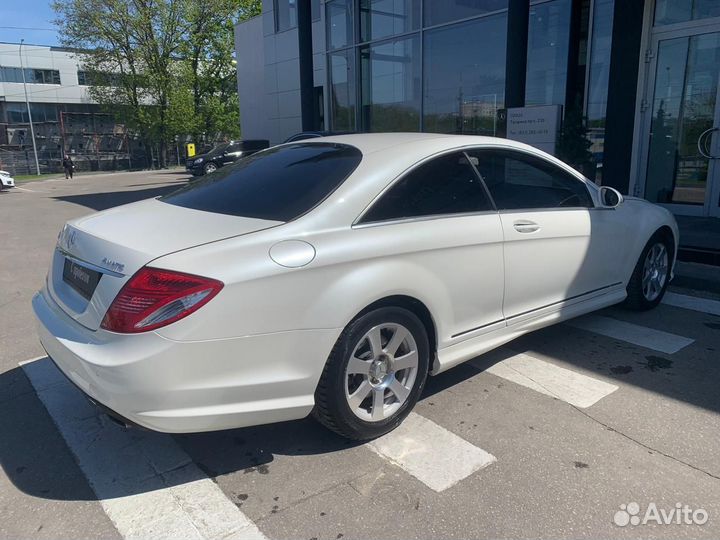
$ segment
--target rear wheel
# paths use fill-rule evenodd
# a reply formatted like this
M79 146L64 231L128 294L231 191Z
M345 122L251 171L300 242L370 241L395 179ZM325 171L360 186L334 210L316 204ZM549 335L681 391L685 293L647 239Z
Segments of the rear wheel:
M387 433L399 425L410 412L420 396L429 368L429 348L428 337L423 324L412 312L401 308L385 307L370 312L354 320L343 331L331 353L315 393L316 404L313 414L326 427L347 438L359 440L371 439Z
M660 233L656 233L648 242L640 256L627 287L627 298L624 305L630 309L642 311L652 309L660 303L666 291L670 277L670 264L673 245L669 239Z

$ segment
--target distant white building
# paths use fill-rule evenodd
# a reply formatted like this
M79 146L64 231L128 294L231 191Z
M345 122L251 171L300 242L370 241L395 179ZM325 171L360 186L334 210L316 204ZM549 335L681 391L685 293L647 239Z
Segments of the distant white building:
M48 171L58 169L62 153L71 154L79 169L110 169L131 167L133 157L137 167L145 156L139 144L129 139L124 126L116 123L115 119L92 100L88 84L90 78L82 66L77 51L60 47L12 43L0 43L0 160L5 168L13 169L19 174L29 167L26 155L32 148L21 66L21 54L36 141L42 169ZM129 147L134 155L129 157Z

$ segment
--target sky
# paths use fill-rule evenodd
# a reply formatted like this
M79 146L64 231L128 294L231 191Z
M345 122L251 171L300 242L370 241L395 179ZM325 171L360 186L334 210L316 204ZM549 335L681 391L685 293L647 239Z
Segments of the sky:
M0 42L18 43L23 38L27 44L44 45L59 45L58 35L51 21L56 17L51 7L51 0L0 0Z

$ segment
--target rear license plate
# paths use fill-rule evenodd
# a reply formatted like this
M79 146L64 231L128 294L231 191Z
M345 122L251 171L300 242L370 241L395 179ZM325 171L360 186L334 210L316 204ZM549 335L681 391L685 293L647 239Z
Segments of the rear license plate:
M76 263L67 258L64 263L63 274L63 280L67 283L87 300L90 300L97 286L102 275L100 272L89 269Z

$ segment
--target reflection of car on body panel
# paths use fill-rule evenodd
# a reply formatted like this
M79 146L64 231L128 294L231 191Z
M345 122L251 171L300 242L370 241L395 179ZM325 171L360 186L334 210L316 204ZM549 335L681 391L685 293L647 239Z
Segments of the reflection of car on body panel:
M94 400L128 421L159 431L186 432L225 429L301 418L312 412L326 426L349 438L370 439L394 429L416 404L427 375L439 373L533 330L620 302L634 309L650 309L660 302L671 277L678 241L678 225L666 209L594 184L559 160L525 144L497 138L427 134L362 134L284 144L259 153L163 197L118 207L68 222L60 235L45 287L33 300L43 346L62 371Z
M213 172L224 166L234 162L243 157L246 157L269 147L269 141L265 140L241 140L217 145L213 149L206 153L186 159L186 170L195 176L199 176Z
M15 186L15 182L9 172L0 169L0 190L7 188L13 187Z

